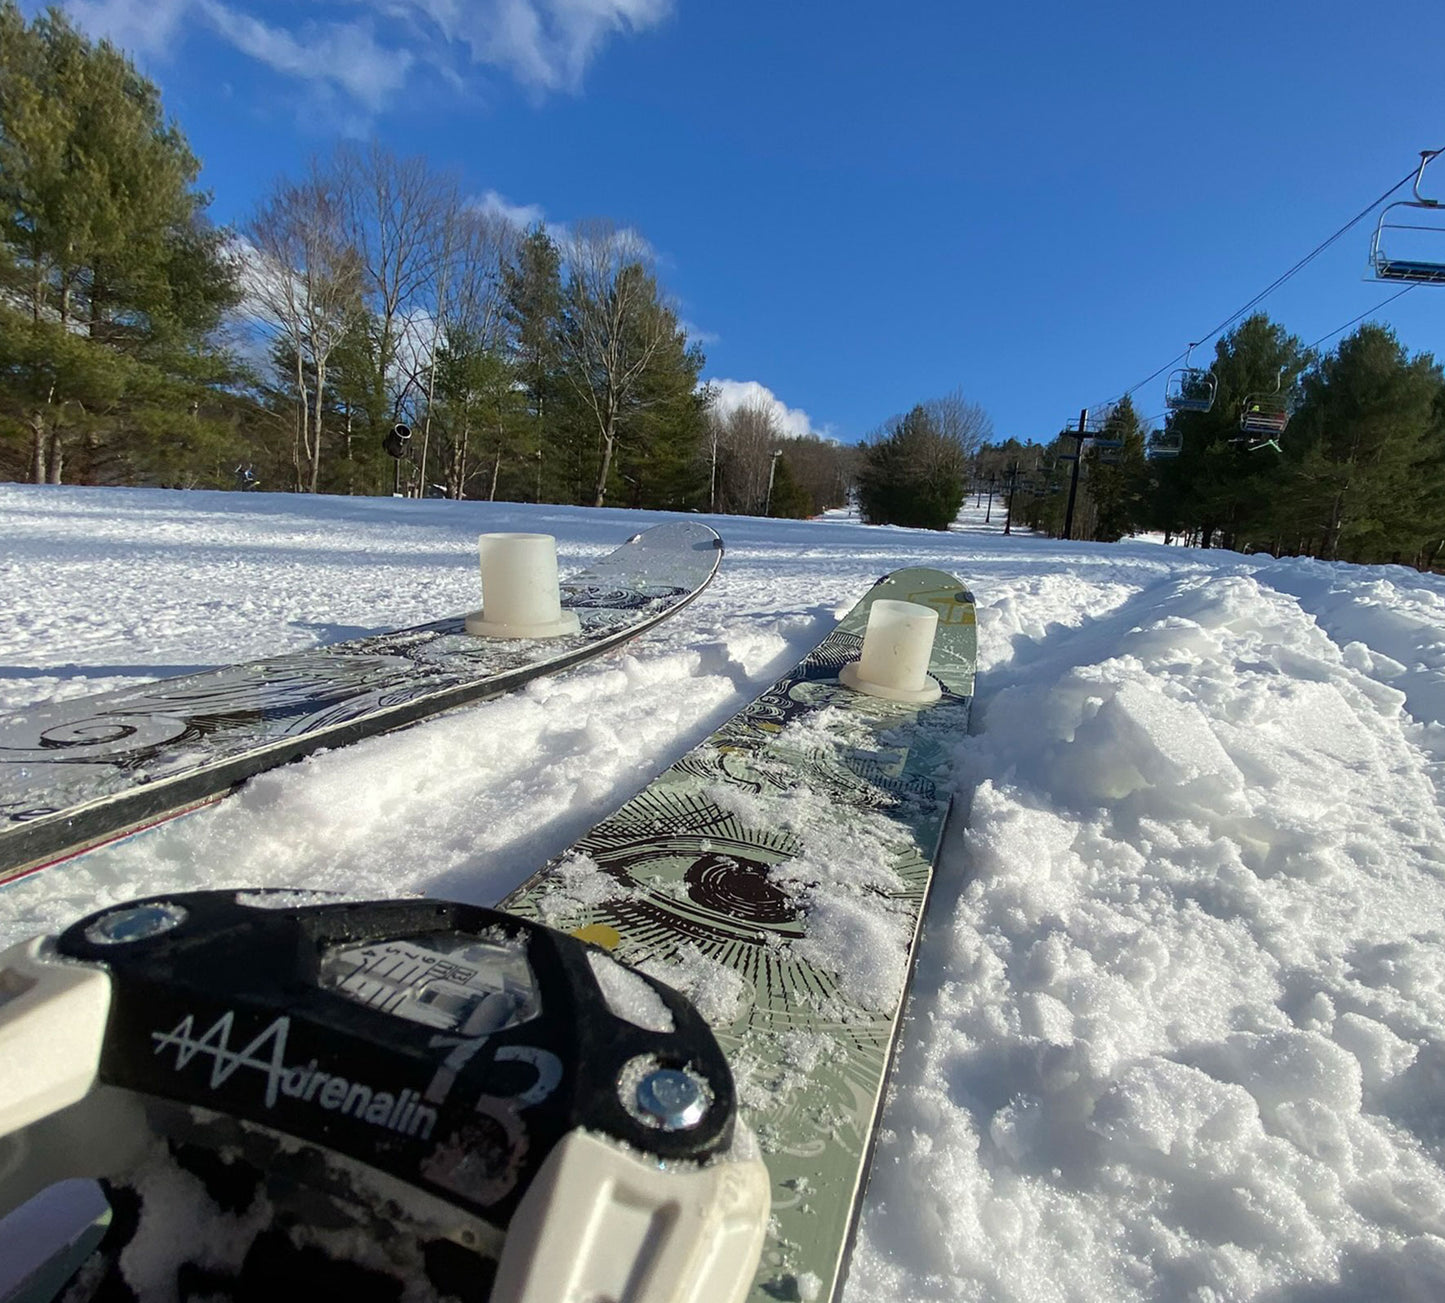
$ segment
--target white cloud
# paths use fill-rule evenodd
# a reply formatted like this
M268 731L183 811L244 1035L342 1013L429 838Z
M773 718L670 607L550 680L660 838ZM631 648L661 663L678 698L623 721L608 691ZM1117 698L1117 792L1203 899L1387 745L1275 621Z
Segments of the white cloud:
M405 49L386 49L378 42L370 21L351 23L305 24L297 34L234 11L215 0L200 0L202 9L217 31L239 50L279 72L310 80L334 84L367 108L376 111L403 85L416 56Z
M446 10L451 22L442 29L469 46L474 61L508 70L521 82L540 90L579 90L586 69L609 36L619 33L635 33L658 24L671 12L672 0L481 0L414 0L435 19L439 10Z
M770 413L784 433L791 436L818 434L806 412L788 407L767 387L756 381L738 381L730 379L711 379L704 382L718 392L714 408L723 413L747 406L762 407Z
M706 346L720 342L721 337L716 333L708 331L683 318L679 324L688 337L689 342Z
M192 7L192 0L71 0L64 7L77 27L96 38L106 38L120 48L138 55L160 55L169 52L174 46L181 21Z
M285 74L338 87L367 110L377 112L399 92L412 68L424 64L440 79L466 87L466 70L484 66L504 73L538 93L580 91L586 71L612 37L634 35L663 22L672 11L674 0L310 0L311 17L293 24L268 23L219 0L66 0L64 7L82 29L140 55L162 55L174 50L185 20L205 22L243 53Z
M469 205L479 212L488 216L501 218L519 229L525 230L545 221L544 211L539 204L514 204L495 190L489 189L480 196L472 199Z

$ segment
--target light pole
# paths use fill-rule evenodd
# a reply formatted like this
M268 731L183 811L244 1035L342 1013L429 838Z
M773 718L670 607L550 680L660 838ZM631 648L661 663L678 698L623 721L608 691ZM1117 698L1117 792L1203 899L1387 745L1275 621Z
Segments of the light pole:
M770 517L771 499L777 462L782 455L782 450L776 450L771 453L770 468L764 515Z

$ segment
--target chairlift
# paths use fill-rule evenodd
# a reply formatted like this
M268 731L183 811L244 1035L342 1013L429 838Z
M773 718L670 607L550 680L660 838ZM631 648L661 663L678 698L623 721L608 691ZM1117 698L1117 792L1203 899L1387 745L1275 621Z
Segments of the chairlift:
M1146 456L1151 459L1171 458L1179 456L1182 452L1183 436L1179 431L1166 430L1152 433L1146 448Z
M1113 465L1119 463L1124 443L1123 439L1116 439L1100 437L1091 437L1089 441L1091 449L1097 462L1103 465Z
M1389 205L1382 211L1371 243L1370 260L1374 279L1398 283L1445 285L1445 261L1440 260L1445 250L1445 206L1441 200L1422 196L1420 189L1426 168L1442 151L1421 151L1421 162L1413 184L1414 199L1398 201Z
M1282 379L1285 368L1280 367L1274 392L1249 394L1245 398L1241 414L1240 427L1243 435L1261 437L1266 440L1275 439L1285 431L1291 415L1288 395L1282 392Z
M1195 344L1191 343L1186 354L1185 365L1171 373L1167 379L1165 401L1169 410L1207 412L1213 407L1217 389L1217 379L1211 370L1191 367L1190 361Z

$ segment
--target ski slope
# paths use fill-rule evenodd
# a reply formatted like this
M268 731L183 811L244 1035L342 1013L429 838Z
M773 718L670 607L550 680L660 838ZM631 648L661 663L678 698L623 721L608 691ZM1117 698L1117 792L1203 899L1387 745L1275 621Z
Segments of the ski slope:
M880 573L906 565L941 566L969 579L979 599L980 698L955 754L959 800L930 909L903 1046L846 1299L1318 1303L1445 1298L1445 580L1396 567L1360 568L1132 543L1110 547L1004 535L972 509L950 535L821 522L712 518L729 548L719 576L699 601L621 654L494 701L260 777L230 801L0 890L0 946L125 898L177 888L288 885L374 896L424 892L490 905L702 738L812 646ZM475 534L510 529L555 533L564 572L608 550L659 514L554 507L0 485L0 709L113 687L419 622L477 606Z

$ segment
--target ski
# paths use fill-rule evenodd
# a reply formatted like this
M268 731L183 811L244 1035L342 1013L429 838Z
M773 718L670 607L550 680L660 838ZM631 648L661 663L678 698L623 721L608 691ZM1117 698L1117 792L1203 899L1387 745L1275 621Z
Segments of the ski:
M841 1290L934 866L951 802L947 780L951 750L966 730L974 691L976 631L973 597L955 577L936 570L908 569L885 576L797 667L501 904L501 909L570 930L696 998L710 1018L739 1080L740 1113L760 1139L772 1182L772 1220L759 1271L748 1298L754 1302L835 1299ZM938 700L890 700L851 690L873 607L898 600L936 612L938 629L927 666Z
M437 1293L501 1303L617 1297L644 1303L729 1303L836 1299L841 1291L935 864L950 806L951 753L968 726L977 656L973 597L943 571L909 569L884 577L795 668L502 902L498 912L437 901L339 903L296 891L177 893L110 909L0 955L0 1230L63 1177L107 1177L115 1217L93 1271L125 1271L123 1248L137 1234L156 1236L133 1260L157 1262L177 1166L242 1225L224 1230L206 1269L183 1263L199 1295L258 1297L278 1281L334 1290L339 1257L394 1281L428 1280ZM90 1243L97 1223L94 1200L81 1200L61 1244Z
M702 524L678 521L646 530L561 584L560 610L578 632L546 638L475 638L462 617L90 697L40 705L0 716L0 884L217 799L245 779L323 748L338 747L448 709L514 690L537 676L554 673L601 654L652 627L694 599L712 578L721 559L721 539Z

